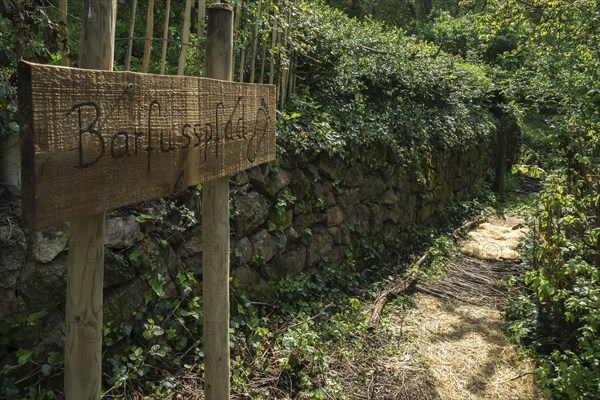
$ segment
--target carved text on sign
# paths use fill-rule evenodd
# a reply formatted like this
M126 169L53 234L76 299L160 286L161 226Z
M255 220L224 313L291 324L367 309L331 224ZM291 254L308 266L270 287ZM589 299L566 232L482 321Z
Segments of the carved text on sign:
M246 158L250 163L255 160L268 129L270 118L264 99L261 99L261 105L258 109L251 124L253 128L250 132L246 121L244 98L240 96L229 116L224 114L224 105L221 101L215 105L214 120L203 124L186 121L172 124L171 128L166 131L153 128L153 122L162 116L160 101L152 100L147 108L147 122L146 129L142 131L129 131L120 129L115 133L106 135L101 128L103 122L100 108L96 102L79 103L70 108L66 115L76 118L79 155L78 169L95 166L105 155L115 158L135 156L146 154L148 173L151 168L152 152L159 151L163 153L198 149L206 162L210 157L219 158L219 141L241 141L246 150ZM96 142L95 150L90 154L85 153L93 146L84 146L89 141ZM241 116L235 116L240 110ZM89 120L84 116L89 113Z

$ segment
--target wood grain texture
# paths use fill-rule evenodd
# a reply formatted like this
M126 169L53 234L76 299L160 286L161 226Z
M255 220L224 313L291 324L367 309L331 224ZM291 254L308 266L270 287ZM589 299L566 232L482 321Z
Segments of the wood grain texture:
M96 400L100 398L102 375L102 326L104 251L104 230L105 212L70 221L69 250L66 306L65 359L65 391L66 399L83 399Z
M65 361L65 396L66 400L85 399L95 400L101 397L102 367L102 325L105 211L87 214L83 217L71 220L69 232L69 248L67 288L65 309L66 325L64 357ZM83 0L83 24L79 64L83 68L96 68L111 71L113 67L115 28L117 7L116 0L109 1ZM38 144L34 135L31 135L33 150ZM35 126L36 120L33 115L31 127ZM35 105L28 110L35 110Z
M19 66L19 93L22 143L23 189L23 220L28 227L38 228L145 200L166 196L190 186L222 176L227 176L275 158L275 86L228 82L205 78L151 75L129 72L113 72L56 67L22 62Z
M203 297L205 365L204 376L204 393L207 400L230 399L229 300L229 275L230 233L229 208L229 178L225 176L207 182L202 188L202 233ZM208 10L207 47L205 70L206 76L225 80L232 80L233 38L233 12L228 6L220 4L212 4Z

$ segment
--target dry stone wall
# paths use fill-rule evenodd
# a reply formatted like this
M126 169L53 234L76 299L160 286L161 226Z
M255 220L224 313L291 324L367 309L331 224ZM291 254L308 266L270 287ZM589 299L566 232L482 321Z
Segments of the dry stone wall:
M269 297L269 281L305 271L317 272L322 264L339 265L365 241L376 242L388 237L402 234L416 224L425 225L434 223L440 210L460 200L471 198L478 192L491 164L491 142L474 143L469 151L436 151L417 168L405 166L402 156L385 147L365 147L353 157L344 160L324 154L308 157L281 156L277 161L250 169L233 177L231 184L232 201L231 246L232 275L244 285L252 298L264 299ZM165 210L150 203L109 213L106 229L105 294L105 317L115 320L127 320L142 303L149 287L143 277L147 273L159 273L166 281L165 296L177 295L176 273L186 270L200 271L202 252L217 244L201 236L201 202L191 189L162 204L177 204L197 213L197 222L192 218L182 223L180 207ZM60 342L64 331L63 313L66 282L68 224L62 224L37 232L24 232L14 223L2 222L0 226L0 319L5 321L19 314L47 311L46 329L37 329L24 336L30 346L32 340ZM140 215L140 206L145 218L137 218L131 213Z

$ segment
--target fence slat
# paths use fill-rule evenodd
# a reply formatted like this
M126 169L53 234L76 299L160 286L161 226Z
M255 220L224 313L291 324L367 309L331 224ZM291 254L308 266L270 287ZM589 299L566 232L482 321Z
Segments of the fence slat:
M184 75L184 72L189 44L190 33L191 17L191 10L194 0L186 0L184 19L183 29L182 34L182 42L181 51L179 56L178 65L177 75Z
M171 0L166 0L165 20L164 21L163 34L161 54L160 74L164 74L166 65L166 56L168 44L169 23L170 15L170 10Z
M143 57L142 70L144 73L148 72L149 66L150 57L152 46L153 29L154 19L154 0L149 0L148 5L148 9L146 23L146 31L144 53Z
M258 30L261 18L261 6L262 0L258 0L256 21L254 26L254 30L252 46L251 61L250 72L249 83L255 83L255 76L256 60L257 52L258 34Z
M131 12L130 25L128 42L128 46L125 60L125 64L124 69L126 70L130 70L130 64L132 52L135 23L136 12L137 6L137 0L132 0L132 8Z

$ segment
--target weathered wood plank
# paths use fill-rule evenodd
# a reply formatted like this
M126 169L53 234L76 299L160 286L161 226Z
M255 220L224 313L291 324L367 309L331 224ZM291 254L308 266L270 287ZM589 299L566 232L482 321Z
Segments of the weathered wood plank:
M103 287L105 214L103 209L101 212L70 220L66 299L65 304L65 318L66 325L64 353L65 367L64 381L65 399L101 399L102 365ZM79 64L81 68L112 71L114 59L114 46L117 6L117 0L108 1L84 0L82 4L86 11L82 17L82 31Z
M229 180L227 176L206 182L202 190L202 245L204 250L202 254L203 278L202 276L204 327L203 331L204 345L204 394L206 399L230 399L230 339L229 335L230 319L229 287L230 255L229 194ZM208 11L205 76L230 81L233 77L233 12L228 4L211 4Z
M229 175L275 158L275 86L244 84L204 78L154 75L137 73L74 69L21 62L19 66L19 96L21 116L23 183L23 219L27 226L37 228L145 200L169 195L190 186L215 178Z

